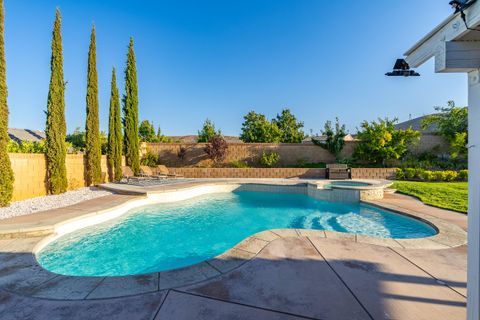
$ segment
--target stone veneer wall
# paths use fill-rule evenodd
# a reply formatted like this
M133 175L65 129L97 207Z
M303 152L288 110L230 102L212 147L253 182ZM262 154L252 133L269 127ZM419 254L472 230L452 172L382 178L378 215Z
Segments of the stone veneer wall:
M43 154L16 154L9 154L15 178L13 200L16 201L45 195L47 194L46 181L46 160ZM67 155L66 160L68 186L69 190L74 190L85 186L84 169L84 159L83 155ZM106 156L102 156L102 161L101 166L106 180L108 175Z

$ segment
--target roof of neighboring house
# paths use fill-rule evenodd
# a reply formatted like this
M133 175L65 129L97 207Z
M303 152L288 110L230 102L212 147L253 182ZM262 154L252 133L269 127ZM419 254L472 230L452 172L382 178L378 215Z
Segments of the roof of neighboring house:
M10 128L9 127L8 132L10 138L18 143L20 143L24 141L33 142L40 141L46 138L45 133L45 132L37 130L23 129L14 128Z
M196 135L188 135L184 136L169 136L169 138L171 138L173 142L186 143L196 143L198 138L198 136ZM240 137L232 136L223 136L228 143L244 143L238 138Z
M426 115L396 124L395 128L399 130L405 130L411 127L414 130L420 131L425 134L425 133L429 133L433 134L438 132L438 128L436 124L431 124L428 128L424 129L422 127L422 123L425 118L429 116L430 115Z
M326 135L318 135L316 136L311 137L307 137L301 142L304 143L312 143L312 138L318 141L326 141L327 137ZM353 141L357 140L355 135L349 134L348 134L344 137L344 141Z

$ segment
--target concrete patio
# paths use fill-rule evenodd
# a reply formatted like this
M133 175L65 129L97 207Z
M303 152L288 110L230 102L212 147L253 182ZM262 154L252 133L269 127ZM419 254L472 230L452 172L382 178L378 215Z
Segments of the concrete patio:
M0 295L0 319L253 319L464 319L466 315L466 246L433 250L405 249L398 241L381 246L352 240L351 235L326 232L324 237L309 231L292 229L288 232L272 233L271 241L250 260L246 259L237 268L196 284L162 290L162 278L156 279L137 278L135 283L110 281L104 278L92 284L85 300L37 298L2 287ZM465 230L467 220L465 215L429 207L412 198L395 194L378 201L379 205L415 212L444 220ZM149 287L152 292L108 299L101 298L101 289L120 292L133 285ZM2 254L0 265L0 284L11 275L13 261L11 255ZM41 238L21 239L27 246L23 248L26 254ZM0 250L5 251L17 240L1 240ZM73 279L64 291L75 292L76 285ZM38 283L37 288L49 287L48 279ZM152 288L152 280L158 287Z

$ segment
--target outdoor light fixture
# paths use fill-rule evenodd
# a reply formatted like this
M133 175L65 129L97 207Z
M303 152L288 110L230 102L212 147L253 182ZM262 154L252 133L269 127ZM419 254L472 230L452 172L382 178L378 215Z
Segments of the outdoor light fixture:
M474 4L477 0L453 0L449 2L449 3L455 11L455 14L460 12L461 13L461 17L465 25L468 30L476 31L480 31L479 29L470 28L467 23L466 18L466 16L464 10L468 9L470 6Z
M415 71L410 69L410 67L407 62L403 59L397 59L392 72L389 72L384 75L389 76L401 76L405 77L416 76L420 76L420 74L419 73Z

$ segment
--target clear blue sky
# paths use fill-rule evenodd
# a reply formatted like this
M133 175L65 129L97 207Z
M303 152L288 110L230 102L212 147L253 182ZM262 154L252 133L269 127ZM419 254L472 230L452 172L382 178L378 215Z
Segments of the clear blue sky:
M324 122L338 116L353 132L362 120L371 120L381 116L397 117L401 120L430 113L435 105L444 105L452 98L459 105L466 105L467 76L455 74L434 74L432 61L419 69L421 78L388 78L383 75L407 49L451 13L447 0L353 0L337 1L315 0L225 0L182 1L70 0L5 0L6 26L7 79L9 90L10 126L43 130L48 88L51 32L56 6L62 11L65 69L65 77L68 82L66 94L66 114L69 133L77 127L84 127L87 53L91 23L95 23L97 30L97 55L99 76L101 129L107 130L111 69L114 65L120 73L118 83L123 92L123 74L129 37L134 36L139 82L140 120L148 119L161 126L163 133L169 135L195 134L207 117L214 121L224 134L239 135L244 114L253 109L273 118L283 107L289 107L305 125L306 133L311 129L318 133Z

